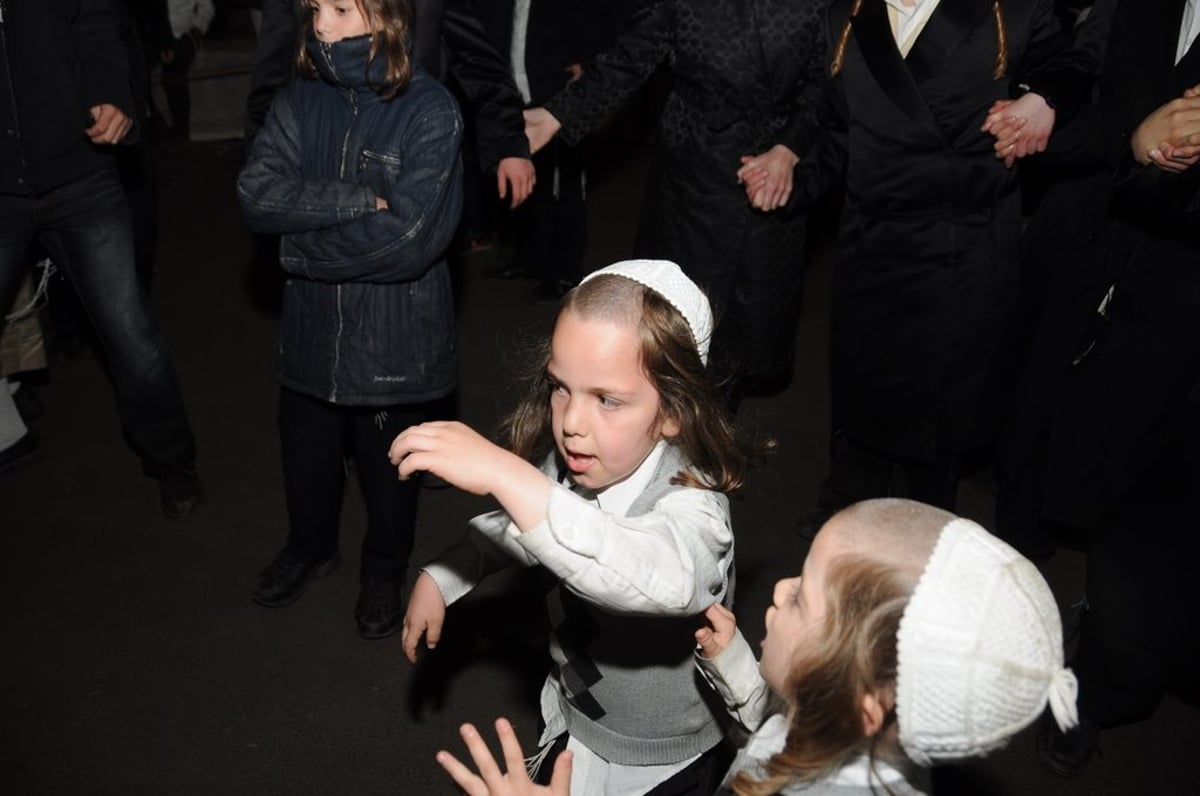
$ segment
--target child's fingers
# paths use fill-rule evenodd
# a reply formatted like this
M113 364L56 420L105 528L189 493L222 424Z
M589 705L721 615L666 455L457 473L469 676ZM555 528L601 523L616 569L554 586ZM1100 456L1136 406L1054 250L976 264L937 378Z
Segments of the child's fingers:
M555 762L551 781L549 786L552 796L569 796L570 785L573 761L573 753L569 751L563 751L558 756Z
M720 603L713 603L705 612L706 619L716 628L726 625L732 626L736 624L736 617L732 611Z
M500 788L503 783L504 775L483 738L472 724L466 723L460 727L461 737L468 748L479 772L480 776L489 788ZM524 770L522 760L519 767Z
M464 764L453 755L445 750L440 750L436 756L436 760L467 796L488 796L490 790L485 783Z
M403 623L401 641L405 656L412 663L416 663L416 649L423 631L411 623L407 614Z
M519 777L525 771L524 754L511 723L505 717L498 717L495 722L495 729L501 745L507 771L510 777Z

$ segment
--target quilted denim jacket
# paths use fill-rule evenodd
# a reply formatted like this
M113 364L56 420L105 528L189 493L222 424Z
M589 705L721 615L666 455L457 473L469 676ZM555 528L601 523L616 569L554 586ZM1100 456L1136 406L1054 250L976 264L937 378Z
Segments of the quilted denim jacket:
M306 46L321 75L315 80L298 79L276 98L262 132L255 138L237 182L238 195L249 224L257 232L281 235L280 260L288 275L281 313L277 375L284 386L336 404L377 406L427 401L449 394L456 382L453 301L445 253L458 223L462 202L460 151L462 120L455 101L442 86L417 67L408 89L389 102L381 100L371 88L367 72L368 36L327 44L310 39ZM376 197L386 198L388 209L376 210ZM380 74L381 58L372 67Z

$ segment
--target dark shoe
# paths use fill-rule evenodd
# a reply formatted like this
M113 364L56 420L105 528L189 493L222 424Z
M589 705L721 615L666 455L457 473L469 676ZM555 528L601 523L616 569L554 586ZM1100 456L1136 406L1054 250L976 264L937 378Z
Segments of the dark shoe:
M284 550L265 568L261 571L253 596L255 603L270 607L281 607L289 605L298 600L311 580L330 574L337 570L341 562L340 555L336 553L329 558L312 562L299 561Z
M1081 716L1079 724L1065 732L1060 731L1052 716L1047 711L1039 721L1037 740L1037 751L1040 762L1046 769L1059 776L1066 778L1077 778L1084 773L1093 755L1097 752L1100 729L1096 724Z
M501 279L515 279L538 278L539 272L519 262L511 262L494 266L484 269L483 274L486 278Z
M41 444L39 436L32 430L28 430L25 434L13 444L0 451L0 474L36 462L40 455Z
M192 516L205 502L206 498L203 486L194 464L178 467L167 469L159 479L163 513L170 519L181 519Z
M25 384L12 393L12 398L21 418L25 423L29 423L39 418L44 413L44 405L32 387Z
M398 579L364 576L356 607L355 616L359 634L362 638L372 640L381 639L394 635L400 627L403 619L404 611L402 580Z

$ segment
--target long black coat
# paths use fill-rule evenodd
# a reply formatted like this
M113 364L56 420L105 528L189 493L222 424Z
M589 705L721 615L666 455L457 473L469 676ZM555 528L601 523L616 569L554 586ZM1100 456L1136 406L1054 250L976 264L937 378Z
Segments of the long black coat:
M998 29L991 0L942 0L906 58L902 58L893 38L884 0L864 0L851 28L840 73L830 81L821 117L828 134L805 168L806 192L818 193L843 178L846 196L835 268L831 344L831 378L834 426L865 446L910 459L931 461L937 451L964 451L989 442L997 433L1003 406L1005 362L1016 308L1021 211L1016 172L994 158L992 135L979 131L989 107L1055 53L1058 29L1051 0L1008 0L1002 4L1009 58L1005 75L996 80ZM851 0L834 0L829 15L829 41L838 42L850 12Z
M665 61L675 78L659 123L654 161L636 244L636 256L671 258L707 290L718 316L713 357L735 362L741 375L771 378L790 365L796 312L802 278L804 219L753 210L736 178L741 156L760 154L776 144L784 144L800 155L815 136L815 104L827 66L822 27L824 0L659 0L636 12L626 32L606 52L598 56L584 76L545 106L563 125L560 135L573 144L607 118Z
M1050 210L1059 249L1072 252L1074 285L1059 277L1054 280L1025 381L1028 396L1011 426L1004 450L1007 468L1016 472L1036 451L1037 438L1049 422L1041 511L1058 521L1087 528L1113 509L1155 462L1177 433L1181 412L1198 413L1200 375L1200 166L1178 175L1133 162L1128 136L1149 113L1200 82L1200 45L1194 43L1177 66L1174 61L1184 0L1148 0L1118 3L1100 83L1100 101L1080 115L1062 134L1076 166L1100 166L1096 175L1073 185ZM1111 282L1116 284L1106 321L1086 327L1071 320L1094 315L1097 299ZM1072 359L1090 345L1090 352L1073 366Z

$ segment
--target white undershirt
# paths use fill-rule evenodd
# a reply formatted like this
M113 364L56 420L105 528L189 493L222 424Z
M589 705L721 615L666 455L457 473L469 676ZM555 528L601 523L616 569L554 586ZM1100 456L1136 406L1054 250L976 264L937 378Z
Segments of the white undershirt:
M912 5L907 5L901 0L885 0L888 6L889 20L895 41L902 56L907 56L918 36L939 4L940 0L913 0Z
M525 62L525 56L528 22L531 0L516 0L513 7L512 28L510 47L510 59L515 83L521 94L526 104L531 103L531 92Z
M1200 32L1200 16L1197 12L1197 0L1187 0L1184 8L1179 39L1175 61L1176 65L1183 58Z

